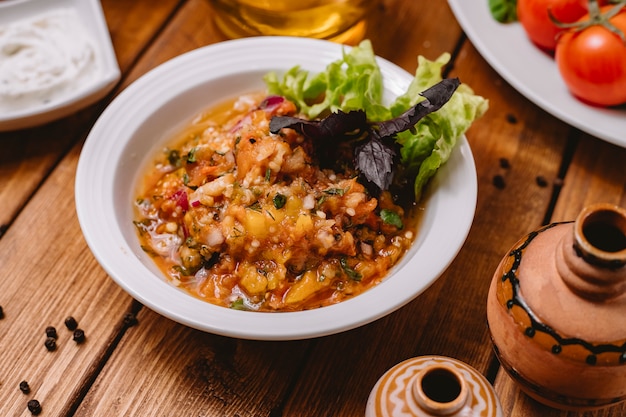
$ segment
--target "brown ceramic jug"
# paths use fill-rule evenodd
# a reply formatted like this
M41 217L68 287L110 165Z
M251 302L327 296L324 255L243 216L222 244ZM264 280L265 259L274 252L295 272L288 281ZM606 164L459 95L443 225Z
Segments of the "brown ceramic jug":
M601 408L626 400L626 210L611 204L597 204L583 209L574 222L554 223L533 232L520 240L500 263L493 278L487 299L487 317L495 351L503 367L528 395L548 406L568 410L583 410Z

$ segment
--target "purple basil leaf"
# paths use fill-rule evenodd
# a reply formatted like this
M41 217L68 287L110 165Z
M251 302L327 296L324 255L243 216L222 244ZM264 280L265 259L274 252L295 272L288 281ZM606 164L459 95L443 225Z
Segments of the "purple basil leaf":
M419 94L427 99L420 102L396 118L381 122L375 124L373 131L380 137L388 137L410 129L421 119L430 113L438 110L450 99L460 83L459 78L452 78L450 79L445 79Z
M366 180L374 184L381 190L385 190L389 188L393 180L395 159L398 154L395 149L395 144L388 144L384 141L372 135L370 140L365 141L357 146L354 151L355 166Z
M355 132L360 133L367 128L367 123L365 111L359 110L346 113L340 111L331 114L319 121L315 120L311 121L295 117L283 116L274 116L270 122L270 132L276 134L283 128L290 128L313 140L322 141L342 140L353 137Z

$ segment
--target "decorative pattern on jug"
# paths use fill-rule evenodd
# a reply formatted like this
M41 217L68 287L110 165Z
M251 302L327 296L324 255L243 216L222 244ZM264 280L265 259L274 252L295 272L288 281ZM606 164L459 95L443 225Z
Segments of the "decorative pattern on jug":
M463 362L444 356L423 356L409 359L396 365L386 372L378 381L372 390L367 403L366 417L429 417L443 415L451 417L459 416L468 417L502 417L501 406L493 388L486 378L475 369ZM439 400L446 404L455 403L452 410L438 412L436 408L430 409L420 398L428 388L421 388L429 371L447 369L459 378L460 385L448 392L439 393Z
M520 283L517 272L522 260L526 247L540 234L560 224L567 224L573 222L564 222L560 223L553 223L529 234L516 245L509 253L503 263L501 281L497 291L497 297L499 302L508 312L525 336L531 339L543 349L561 357L577 361L584 362L589 365L616 366L626 365L626 339L596 343L579 338L561 334L551 326L543 322L528 305L520 291Z

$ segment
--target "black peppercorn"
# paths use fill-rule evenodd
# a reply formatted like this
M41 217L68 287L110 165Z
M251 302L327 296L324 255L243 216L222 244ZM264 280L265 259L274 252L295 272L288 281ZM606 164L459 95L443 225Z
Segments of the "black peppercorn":
M126 326L130 327L134 326L138 324L138 321L136 317L133 313L129 313L125 314L123 321Z
M499 159L499 163L501 168L506 169L510 168L510 163L508 159L503 157Z
M56 328L52 326L48 326L45 330L46 336L52 338L56 339L58 337L57 335Z
M515 115L508 113L506 116L507 123L508 122L512 124L516 124L517 123L517 119Z
M25 394L29 394L30 392L30 387L27 381L23 380L25 381L20 382L19 387L20 391L21 391Z
M73 340L77 343L79 344L84 342L85 340L85 335L83 330L81 329L75 329L73 335Z
M542 187L546 187L548 184L547 180L542 176L537 176L536 178L536 182L538 186Z
M3 319L4 318L4 314L2 306L0 306L0 319Z
M42 409L41 405L38 400L33 399L33 400L28 401L27 406L29 411L34 415L38 415L41 413Z
M57 345L56 344L56 339L51 337L47 337L44 343L45 346L48 351L52 351L56 350Z
M501 175L495 175L493 178L493 184L496 188L501 189L505 188L505 184L506 186L504 179Z
M75 318L71 316L70 316L65 319L65 324L67 328L71 331L73 331L77 328L78 324Z

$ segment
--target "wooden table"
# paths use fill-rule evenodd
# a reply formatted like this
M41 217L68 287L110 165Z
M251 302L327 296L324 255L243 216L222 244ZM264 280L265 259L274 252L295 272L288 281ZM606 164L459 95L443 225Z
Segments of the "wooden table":
M111 98L148 70L181 53L223 40L211 21L212 10L208 0L102 0L103 7L124 79L110 97L72 116L39 128L0 134L0 303L5 313L0 322L0 416L28 416L27 401L34 398L40 401L44 416L362 416L370 389L386 369L407 358L429 354L447 355L465 361L486 375L495 386L507 416L625 416L626 405L580 414L548 409L527 398L499 368L490 344L485 311L487 289L498 261L519 237L547 222L573 219L584 205L602 201L626 206L626 150L583 133L550 116L515 91L483 60L463 33L445 2L386 0L380 4L377 16L383 23L371 26L368 34L377 53L413 73L418 53L432 59L447 51L454 53L450 76L457 76L490 102L490 111L467 132L477 167L479 191L475 220L466 243L452 265L430 289L400 310L369 325L337 335L293 342L268 342L240 340L199 332L171 321L138 304L109 278L90 253L82 236L74 209L74 180L79 153L88 131ZM78 346L62 322L71 314L88 337ZM46 326L56 326L59 336L57 349L51 353L44 348ZM23 379L30 384L31 394L24 394L17 388ZM502 181L494 186L497 175Z

